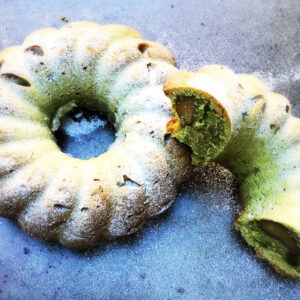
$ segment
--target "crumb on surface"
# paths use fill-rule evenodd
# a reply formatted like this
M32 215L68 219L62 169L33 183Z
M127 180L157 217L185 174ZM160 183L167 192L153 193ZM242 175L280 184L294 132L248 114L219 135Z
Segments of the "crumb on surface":
M69 22L68 18L65 17L67 16L61 16L60 19L65 22Z

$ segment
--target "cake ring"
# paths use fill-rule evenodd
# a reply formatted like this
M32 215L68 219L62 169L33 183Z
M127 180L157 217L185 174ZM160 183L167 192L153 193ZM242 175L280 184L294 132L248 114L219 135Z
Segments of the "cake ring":
M168 122L167 126L172 135L190 147L192 151L192 159L194 164L207 162L213 160L219 163L231 171L236 177L240 184L240 194L243 210L240 216L236 219L235 226L249 244L254 247L258 256L265 259L279 272L284 275L300 278L300 126L300 119L292 116L290 102L283 96L272 92L268 92L263 82L253 75L237 74L224 66L212 65L201 68L198 72L194 73L179 71L171 75L167 80L164 86L165 93L170 97L175 117Z
M59 241L63 246L82 250L95 245L102 238L112 238L132 234L140 228L146 219L161 213L171 205L176 195L176 189L187 173L190 160L187 148L167 134L165 123L171 118L170 101L163 93L162 86L167 77L177 70L172 54L162 45L142 39L141 35L133 29L119 25L101 25L91 22L74 22L59 30L52 28L41 29L30 34L21 45L4 49L0 54L0 194L0 215L17 220L23 230L30 236L45 240ZM99 157L86 160L73 158L62 152L56 142L53 132L59 128L61 118L76 107L81 107L106 113L116 129L116 139L108 151Z

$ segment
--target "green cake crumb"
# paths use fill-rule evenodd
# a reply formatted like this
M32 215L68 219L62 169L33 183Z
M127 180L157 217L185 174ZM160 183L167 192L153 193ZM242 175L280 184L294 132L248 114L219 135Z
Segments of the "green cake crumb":
M170 96L173 105L173 110L180 123L180 130L175 135L179 141L188 145L192 151L192 164L206 163L216 158L223 149L230 136L230 126L224 116L217 112L218 108L206 95L184 90L175 90Z

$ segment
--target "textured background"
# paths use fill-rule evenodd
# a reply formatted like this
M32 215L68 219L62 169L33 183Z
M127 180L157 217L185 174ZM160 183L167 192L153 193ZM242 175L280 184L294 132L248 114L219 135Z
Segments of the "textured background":
M233 192L235 184L229 173L210 166L202 176L182 188L173 207L166 214L148 222L139 234L113 242L100 244L95 250L81 254L64 249L57 245L43 243L29 238L18 229L14 222L0 218L0 299L205 299L300 299L300 283L280 277L265 263L258 259L233 228L233 221L237 211L237 193ZM59 19L64 14L70 21L91 20L103 24L118 23L130 26L141 32L145 38L162 43L172 51L181 69L194 70L205 64L216 63L228 65L238 72L254 73L264 79L269 87L288 96L294 107L293 113L300 116L300 1L270 1L216 1L174 1L99 1L0 0L0 49L16 44L20 44L28 33L42 27L62 27L65 23ZM82 145L92 137L107 144L111 141L111 133L101 134L101 128L95 129L94 124L85 125L85 133L90 135L71 136L67 140L66 151L82 157L99 154L95 142L83 149ZM76 124L69 124L72 128L76 128Z

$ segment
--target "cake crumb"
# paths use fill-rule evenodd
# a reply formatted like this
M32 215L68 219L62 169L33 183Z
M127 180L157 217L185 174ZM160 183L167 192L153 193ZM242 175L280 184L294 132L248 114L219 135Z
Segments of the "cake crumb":
M26 255L30 254L30 249L26 247L23 248L23 253Z
M65 22L69 22L68 18L64 17L66 16L61 16L60 19Z

